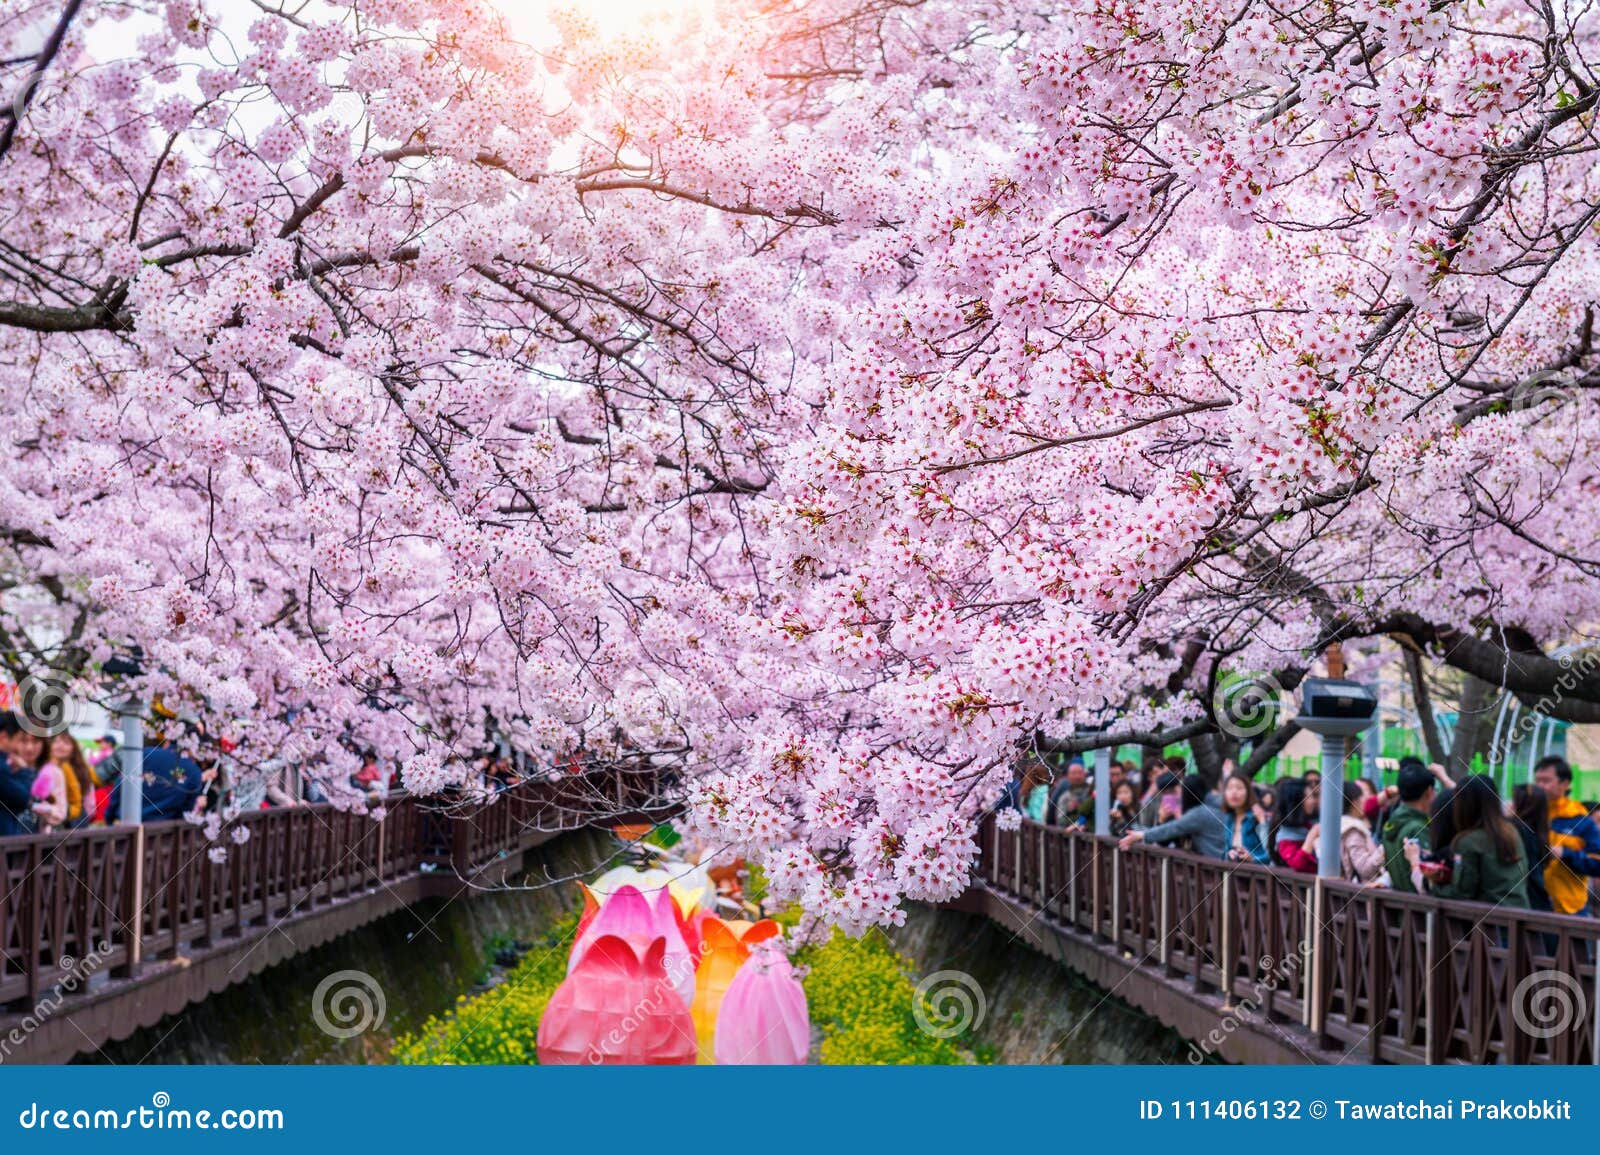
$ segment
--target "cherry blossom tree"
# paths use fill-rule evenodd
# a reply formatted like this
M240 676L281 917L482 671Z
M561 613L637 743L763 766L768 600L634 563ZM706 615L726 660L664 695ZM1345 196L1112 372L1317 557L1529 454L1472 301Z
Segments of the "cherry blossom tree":
M18 673L51 665L88 690L109 654L141 644L148 691L246 736L241 756L311 759L337 784L362 743L403 756L407 786L432 792L461 782L457 753L497 734L543 765L636 758L675 768L694 831L766 864L774 891L849 929L897 919L900 902L959 893L976 850L970 832L1027 744L1067 749L1213 735L1226 679L1260 672L1292 688L1328 642L1386 638L1582 720L1600 708L1600 674L1544 655L1596 617L1593 293L1596 17L1590 7L1516 3L1179 4L724 0L644 35L602 33L579 6L527 44L494 7L460 0L18 2L0 17L9 112L0 112L0 529L17 595L0 602L0 645Z

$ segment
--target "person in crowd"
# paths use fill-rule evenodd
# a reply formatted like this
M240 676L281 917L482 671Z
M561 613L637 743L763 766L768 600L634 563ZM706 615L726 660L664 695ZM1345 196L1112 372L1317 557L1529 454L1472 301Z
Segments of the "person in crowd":
M1114 837L1121 837L1138 823L1139 809L1135 790L1132 781L1126 778L1115 787L1110 810L1110 834Z
M1226 857L1235 862L1267 863L1269 858L1263 839L1263 829L1259 816L1252 782L1242 774L1234 773L1225 778L1221 792L1221 804L1226 828L1227 848Z
M1544 883L1545 874L1555 857L1550 838L1549 825L1549 800L1543 789L1536 784L1518 784L1513 791L1513 817L1529 866L1529 871L1526 882L1530 908L1541 911L1552 911L1552 904Z
M1140 771L1140 778L1141 786L1140 801L1141 807L1153 796L1158 792L1158 782L1166 772L1165 759L1152 757L1145 760Z
M1287 778L1278 783L1277 800L1278 804L1269 829L1268 847L1272 862L1300 873L1316 873L1316 856L1306 848L1307 835L1318 818L1318 793L1309 789L1304 779Z
M37 769L30 792L32 810L35 816L35 828L38 833L51 833L66 822L69 812L69 797L66 776L62 768L49 756L45 739L30 735L37 750Z
M1129 776L1127 770L1122 762L1117 760L1113 760L1109 763L1108 772L1109 787L1114 796L1116 788Z
M1572 769L1564 758L1552 755L1541 759L1535 766L1534 781L1545 793L1549 801L1548 826L1553 857L1546 868L1543 882L1555 913L1591 915L1595 912L1587 881L1600 875L1600 826L1579 801L1571 797Z
M110 736L104 736L96 743L96 749L88 761L92 786L92 804L86 799L86 811L92 806L88 821L99 824L108 821L108 813L112 790L120 769L120 761L116 743Z
M19 740L28 736L13 713L2 713L0 717L0 836L29 834L34 830L35 818L33 810L32 786L36 771L24 755L25 745Z
M1453 793L1452 809L1455 833L1450 845L1452 871L1448 880L1427 879L1428 892L1440 897L1490 903L1497 906L1527 909L1530 905L1526 883L1528 864L1521 837L1506 813L1492 778L1486 775L1472 775L1465 779ZM1413 843L1406 848L1407 863L1419 870L1422 862L1420 845Z
M1048 804L1049 821L1055 825L1069 826L1086 824L1093 816L1093 789L1088 781L1086 768L1081 759L1074 758L1068 763L1063 779L1049 791Z
M1221 807L1208 795L1204 779L1197 775L1190 775L1182 781L1183 812L1177 819L1142 830L1129 831L1122 836L1118 846L1124 850L1141 841L1159 844L1174 843L1187 838L1193 852L1212 858L1222 859L1227 857L1228 841L1226 821Z
M1146 827L1151 827L1177 819L1183 813L1182 778L1165 767L1165 763L1160 763L1163 768L1158 771L1154 786L1140 807L1139 824Z
M64 732L51 737L48 744L48 757L62 772L67 794L67 812L65 823L69 825L81 825L93 820L94 781L83 749L71 734Z
M351 785L367 797L369 804L381 801L386 793L386 784L384 775L375 751L369 750L364 751L361 768L351 777Z
M1358 781L1345 781L1342 793L1343 805L1339 819L1340 877L1366 885L1381 885L1384 881L1385 860L1383 847L1374 841L1363 810L1364 794ZM1320 823L1309 830L1303 844L1303 850L1315 859L1320 845ZM1321 821L1330 821L1330 816L1324 813Z
M1017 808L1030 820L1044 822L1049 798L1049 770L1042 760L1036 757L1031 757L1026 760L1017 794Z
M194 808L206 789L202 769L193 759L180 754L157 732L143 749L142 796L141 821L152 822L179 818ZM124 784L120 777L113 789L108 808L111 815L120 817L121 794Z
M1397 777L1396 798L1382 824L1380 836L1385 858L1385 866L1394 889L1403 893L1415 893L1410 869L1405 856L1405 845L1416 840L1425 852L1430 851L1429 816L1440 786L1450 790L1453 784L1440 766L1427 767L1418 757L1401 758Z

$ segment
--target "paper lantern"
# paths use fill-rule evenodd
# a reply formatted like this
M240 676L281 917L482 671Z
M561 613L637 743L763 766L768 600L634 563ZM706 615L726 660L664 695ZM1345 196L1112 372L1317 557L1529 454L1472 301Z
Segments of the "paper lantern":
M587 931L592 924L599 911L600 904L595 894L581 882L577 883L584 897L584 908L579 921L574 939L574 945L584 940Z
M664 940L665 968L671 982L686 1007L693 1002L695 982L695 961L680 927L680 916L670 895L664 888L657 891L654 905L632 885L624 885L602 902L598 911L575 943L569 956L568 973L573 973L594 943L605 936L620 937L641 956L656 939Z
M653 898L655 892L668 886L672 876L660 869L639 870L630 866L618 866L604 873L590 885L589 889L593 891L602 904L611 896L623 887L630 886L649 897Z
M700 864L692 867L671 870L672 879L669 886L680 907L687 916L699 911L715 912L716 907L717 889L710 877L708 865Z
M714 1063L715 1027L727 990L749 955L754 944L781 935L783 929L773 920L763 920L759 923L726 923L714 917L706 917L699 922L700 948L694 1000L690 1010L695 1024L701 1063Z
M714 1057L718 1065L799 1065L805 1062L810 1048L810 1025L805 993L788 960L774 944L758 946L736 973L722 1000L714 1031Z
M541 1019L537 1036L538 1061L543 1065L614 1064L689 1065L695 1062L697 1051L693 1021L670 980L665 968L666 940L652 940L642 957L620 936L603 935L591 942L582 959L553 994Z

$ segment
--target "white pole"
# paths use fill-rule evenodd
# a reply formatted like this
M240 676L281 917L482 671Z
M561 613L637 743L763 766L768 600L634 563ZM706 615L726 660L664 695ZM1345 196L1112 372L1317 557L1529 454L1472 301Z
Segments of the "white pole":
M1102 837L1109 835L1109 819L1111 786L1110 777L1111 749L1102 747L1095 752L1095 764L1094 796L1095 802L1095 835Z
M123 739L119 752L120 774L118 819L121 823L138 824L142 822L143 792L144 734L141 703L136 699L129 699L123 704L121 719Z
M1318 876L1326 878L1341 877L1340 846L1345 757L1343 737L1324 735L1322 739L1322 777L1320 785L1319 810L1320 834L1318 852Z

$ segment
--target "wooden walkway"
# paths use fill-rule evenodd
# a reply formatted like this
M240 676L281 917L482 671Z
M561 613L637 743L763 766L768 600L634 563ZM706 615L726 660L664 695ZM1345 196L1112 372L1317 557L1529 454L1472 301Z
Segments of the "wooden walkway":
M1058 959L1100 986L1162 1020L1195 1044L1194 1061L1214 1056L1245 1062L1522 1063L1593 1064L1600 1060L1596 955L1600 921L1408 895L1142 845L1120 852L1113 841L1027 821L1013 833L999 830L990 818L982 831L981 881L953 906L987 915L1010 929L1019 940Z
M520 785L482 806L445 811L435 801L396 796L381 822L321 805L249 812L232 824L250 833L241 844L225 835L226 861L213 863L204 830L186 821L122 826L0 840L0 1062L58 1062L149 1025L282 960L425 898L450 898L498 883L518 870L524 853L568 830L667 817L674 811L653 775L611 771Z

